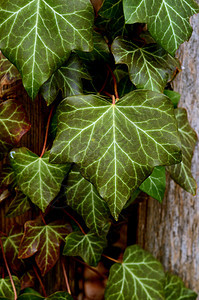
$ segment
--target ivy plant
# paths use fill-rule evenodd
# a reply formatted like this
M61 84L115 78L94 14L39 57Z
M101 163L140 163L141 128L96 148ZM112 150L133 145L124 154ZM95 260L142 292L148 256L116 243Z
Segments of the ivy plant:
M134 244L120 250L117 257L107 256L108 249L114 244L112 233L114 228L119 231L121 221L126 222L125 213L142 191L162 203L166 184L166 171L184 189L194 195L196 191L196 184L191 172L191 162L196 141L196 134L189 124L186 110L178 107L180 95L171 89L171 83L180 69L180 63L174 55L180 44L189 39L192 30L188 19L199 11L199 7L194 0L141 0L106 0L102 1L74 0L3 0L0 4L0 47L1 51L0 76L9 80L22 81L24 87L33 102L39 93L50 108L43 149L39 155L24 147L17 146L23 135L29 131L31 125L21 100L16 98L0 102L0 157L2 164L0 179L1 201L7 201L8 207L5 217L13 218L13 226L6 232L0 231L1 262L0 299L76 299L79 291L70 288L65 265L66 257L76 257L79 264L87 265L94 272L98 272L94 267L106 260L112 262L104 294L105 299L143 300L168 299L196 299L197 295L185 286L179 277L164 272L163 266L149 253ZM53 294L48 295L43 280L59 261L62 265L66 288L62 291L53 290ZM23 226L16 223L15 217L25 214L30 208L34 213L32 219L26 220Z

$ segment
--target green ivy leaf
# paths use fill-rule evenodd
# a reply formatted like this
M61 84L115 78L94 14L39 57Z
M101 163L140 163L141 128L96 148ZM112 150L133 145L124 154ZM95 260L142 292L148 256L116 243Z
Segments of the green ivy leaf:
M12 226L7 236L5 236L1 237L5 254L10 266L13 271L19 271L19 269L21 265L21 260L18 259L19 246L21 239L23 235L23 228L20 226L16 224L13 226Z
M65 60L69 57L71 50L76 49L87 51L92 50L92 29L94 16L93 12L93 8L89 0L81 0L77 1L71 0L64 1L58 0L55 2L47 0L23 0L19 2L18 0L1 2L0 7L0 47L4 55L15 65L22 75L23 83L30 97L35 98L41 85L49 78L54 71L62 65Z
M43 84L40 90L41 93L49 106L56 98L59 92L59 89L62 93L62 98L69 96L81 94L83 91L82 83L81 78L88 78L88 76L83 69L81 62L76 55L72 55L66 62L66 63L61 66L49 79L48 81Z
M5 153L9 152L9 150L19 142L21 138L30 128L30 124L25 111L23 107L20 103L13 99L2 102L0 105L0 129L1 127L0 134L0 159L2 159Z
M10 185L14 183L14 172L12 168L11 169L10 165L5 164L2 168L0 174L0 191L2 191Z
M64 247L63 254L69 256L79 256L88 264L92 266L97 266L98 263L101 258L101 255L103 251L107 244L106 238L103 235L99 237L95 233L91 232L84 234L80 232L72 232L66 237L65 242L66 242Z
M5 277L7 278L0 278L0 299L6 299L13 300L15 299L14 294L13 288L9 277ZM12 275L12 276L15 286L17 292L17 296L19 294L20 290L20 283L19 279L15 276Z
M165 49L171 54L174 55L180 44L189 39L192 32L192 29L189 23L189 17L198 12L199 12L199 8L197 4L194 0L176 0L175 2L171 0L155 0L157 1L149 0L124 0L123 2L125 19L127 24L137 23L147 23L148 30L157 42Z
M93 185L83 177L77 168L75 166L69 174L67 182L66 190L67 204L72 207L72 209L76 210L83 218L88 228L89 228L96 232L97 236L101 234L103 228L108 221L110 213L106 203L99 195L97 191Z
M176 109L177 107L177 106L180 100L181 95L179 93L172 90L164 90L164 94L168 97L169 97L173 104Z
M70 168L70 164L58 165L49 163L49 154L47 151L41 158L23 146L22 148L14 149L10 152L10 161L16 177L17 183L21 191L35 204L44 212L49 203L56 197L56 195L60 192L61 184L63 180Z
M161 203L163 199L166 187L166 180L165 167L161 167L155 167L151 175L140 185L139 189L146 193L150 196L157 200Z
M136 90L123 97L119 102L114 105L98 96L92 95L73 96L63 100L59 106L57 113L58 121L58 132L52 148L50 158L53 163L63 163L69 161L77 163L81 168L81 173L95 185L101 197L106 200L113 216L117 219L118 215L133 191L140 185L145 178L151 174L154 166L161 165L168 165L181 162L181 158L180 143L177 132L176 121L173 112L173 106L167 97L161 94L150 91L142 90Z
M31 208L31 206L29 198L22 193L23 192L17 191L16 195L10 204L6 213L6 217L14 217L19 216L23 214Z
M0 52L0 77L2 81L2 77L6 77L9 80L16 80L16 81L21 79L20 73L19 72L15 66Z
M123 259L123 262L120 264L115 264L111 267L108 281L107 286L105 292L105 299L110 300L115 299L126 300L128 299L137 300L146 299L144 300L164 299L164 289L165 277L162 266L151 254L146 251L142 249L137 245L133 245L126 248Z
M194 300L197 298L197 294L193 291L185 287L185 286L182 280L177 276L166 273L165 295L165 299L168 300L174 300L172 299L181 300L186 300L184 299L190 300Z
M38 300L42 299L47 300L47 299L54 300L73 300L73 297L69 294L65 292L59 291L61 292L56 292L53 294L47 297L44 297L41 295L36 291L32 289L28 288L26 288L23 292L18 298L18 300Z
M60 222L55 221L46 225L39 220L29 221L25 223L24 230L24 234L20 244L18 258L23 259L30 257L36 253L35 259L38 266L41 272L42 276L43 276L54 266L58 259L60 254L60 249L61 241L64 241L64 237L72 230L68 224L63 224Z
M167 169L170 174L172 179L177 183L184 189L190 193L194 195L196 194L196 183L191 173L191 161L193 156L193 152L196 144L197 138L197 136L195 132L191 127L189 123L187 118L187 114L186 110L182 108L177 108L179 109L175 109L175 115L177 120L178 126L179 135L181 140L182 148L182 162L179 164L167 167Z
M137 88L144 88L155 91L163 92L166 84L174 72L177 66L179 68L179 62L165 51L165 50L156 44L151 44L144 47L140 47L118 36L114 41L112 45L112 50L115 60L117 64L121 63L127 65L129 70L129 75L132 82Z

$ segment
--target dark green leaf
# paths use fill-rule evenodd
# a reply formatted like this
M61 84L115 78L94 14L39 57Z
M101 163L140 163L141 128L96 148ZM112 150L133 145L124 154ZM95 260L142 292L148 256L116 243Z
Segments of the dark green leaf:
M27 117L26 113L23 107L20 103L15 100L9 100L2 102L0 105L0 129L1 127L0 134L0 159L4 157L2 156L9 151L9 150L19 142L21 138L30 128L30 124Z
M3 165L2 169L0 173L0 191L4 190L6 188L10 185L13 184L14 180L14 172L12 168L8 165Z
M189 17L198 12L199 12L199 8L197 4L194 0L178 0L174 1L170 0L124 0L123 2L125 18L127 24L137 23L147 23L148 30L158 43L170 53L173 55L178 48L180 44L189 39L192 32L192 29L189 23Z
M92 95L75 96L69 97L61 102L57 111L58 123L58 130L56 138L51 151L51 161L54 163L64 163L68 161L75 162L81 167L81 173L93 183L97 189L101 197L106 200L113 216L117 219L119 213L134 190L141 184L144 179L152 173L154 166L161 165L168 165L181 162L181 158L180 143L177 131L177 126L173 110L173 106L167 97L161 94L150 91L142 90L136 90L126 95L114 105L98 96Z
M171 176L174 181L178 183L181 187L190 193L194 195L196 194L196 183L191 173L191 161L193 156L193 152L196 144L197 138L197 136L195 132L191 127L189 123L187 118L187 114L186 110L182 108L177 108L179 109L175 109L175 115L177 120L178 126L179 135L181 140L182 148L182 162L179 164L167 167L167 169Z
M182 280L177 276L166 273L165 295L165 299L168 300L186 300L184 299L190 300L194 300L197 298L197 294L193 291L185 287L185 286Z
M0 278L0 299L6 299L13 300L15 299L14 294L13 288L9 277L5 277L7 278ZM16 288L17 294L18 295L20 291L20 283L19 279L15 276L12 276L14 283Z
M61 241L64 241L64 237L72 230L68 224L64 224L60 222L53 222L46 225L42 224L42 222L38 220L39 221L29 221L25 223L25 228L23 237L20 245L19 254L19 258L24 259L30 257L36 253L35 259L38 266L41 272L42 276L46 274L55 264L59 257L60 247Z
M20 0L1 1L0 8L0 47L6 57L14 64L15 64L22 75L24 87L32 98L36 96L40 87L51 75L69 57L71 50L76 49L87 51L92 50L92 29L94 16L93 12L93 8L89 0L81 0L77 1L71 0L58 0L55 2L48 0Z
M6 217L14 217L19 216L23 214L28 210L31 208L30 200L29 200L27 196L25 196L22 192L18 191L17 192L17 193L13 200L12 201L8 208L8 211L6 213Z
M1 81L3 77L6 77L6 79L11 80L20 80L21 78L20 74L15 66L0 52L0 75Z
M166 180L165 167L155 167L151 175L141 184L139 188L141 190L160 202L162 202L164 196L166 185Z
M176 108L180 100L181 95L179 93L172 90L164 90L164 94L169 97L173 104L175 108Z
M64 255L71 256L79 256L88 264L92 266L97 266L98 263L101 257L101 255L107 243L106 238L103 236L98 236L94 234L96 233L90 232L84 235L83 233L79 232L73 232L68 235L65 240L66 241L65 246L63 252Z
M18 271L21 265L21 260L18 259L19 248L20 242L22 238L23 234L23 228L20 226L15 224L10 230L8 234L8 236L5 236L1 237L5 254L8 261L9 265L13 271Z
M136 245L126 248L123 259L123 263L119 264L115 264L111 267L108 281L105 293L105 299L110 300L120 299L121 300L145 300L164 299L164 289L165 277L162 265L150 254Z
M110 213L106 203L99 195L97 191L94 186L81 175L77 168L73 168L68 177L66 190L67 204L75 210L82 216L85 221L86 225L91 229L96 232L97 235L100 235L103 228L108 221L109 215Z
M172 75L177 67L179 67L179 62L165 51L165 50L156 44L151 44L144 47L140 47L136 45L131 42L118 37L114 41L112 45L112 50L116 63L120 63L128 65L130 79L137 88L145 88L150 90L163 92L165 86L169 79Z
M126 76L120 80L119 84L118 85L118 91L119 97L123 97L124 96L130 92L136 89L136 88L132 83L130 80L128 75Z
M11 164L15 173L16 180L19 187L22 192L35 204L44 212L49 203L56 197L60 190L61 184L63 180L70 168L70 164L58 165L49 163L49 154L47 151L42 158L41 158L26 148L24 146L23 148L13 149L10 153L10 158Z
M67 293L65 292L56 292L53 294L47 297L44 297L41 295L36 291L32 289L28 288L26 288L23 292L18 298L18 300L38 300L42 299L45 300L49 299L54 300L73 300L73 297Z
M62 94L62 98L69 96L80 94L83 92L82 83L81 78L89 77L88 76L83 69L81 62L76 55L72 55L66 62L66 63L61 66L49 79L47 82L45 82L40 91L49 106L54 100L55 100L58 94L59 90L61 90Z

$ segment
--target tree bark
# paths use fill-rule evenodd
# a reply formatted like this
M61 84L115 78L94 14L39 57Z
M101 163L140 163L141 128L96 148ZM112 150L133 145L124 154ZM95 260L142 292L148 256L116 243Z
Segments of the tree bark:
M168 180L165 197L161 205L155 200L151 199L146 199L139 204L139 210L137 240L139 244L149 251L162 262L166 270L178 275L183 279L187 287L194 289L199 294L199 189L197 189L197 196L193 196L187 193L172 181ZM199 129L199 37L199 15L196 15L191 18L191 24L193 28L193 34L189 41L184 43L176 53L182 65L182 72L176 78L173 83L174 90L181 94L181 99L179 106L186 108L188 113L189 122L198 135ZM197 144L192 162L192 173L199 187L199 145Z

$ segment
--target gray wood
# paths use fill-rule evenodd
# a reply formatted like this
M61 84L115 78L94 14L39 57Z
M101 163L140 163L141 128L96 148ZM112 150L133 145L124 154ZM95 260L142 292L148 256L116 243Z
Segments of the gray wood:
M152 199L146 199L140 204L139 209L138 243L155 255L163 264L166 269L180 276L185 282L187 286L199 293L199 189L197 189L197 196L192 196L186 192L173 182L168 180L167 189L165 197L161 206L158 202ZM182 71L173 82L174 90L178 91L181 95L180 106L185 107L187 110L190 123L197 133L199 133L199 14L191 17L191 23L193 27L193 33L191 39L183 44L177 52L177 54L182 64ZM197 143L192 164L192 172L199 187L199 145Z

